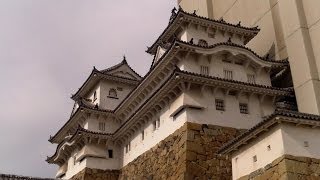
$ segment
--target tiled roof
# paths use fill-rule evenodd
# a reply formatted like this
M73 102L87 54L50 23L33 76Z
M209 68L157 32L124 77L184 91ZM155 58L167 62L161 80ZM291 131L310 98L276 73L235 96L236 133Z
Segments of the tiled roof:
M52 163L54 159L58 154L58 150L67 142L72 142L78 135L82 135L95 136L95 135L102 136L110 137L113 135L110 133L106 133L91 131L83 128L79 125L77 129L73 135L65 139L63 140L65 141L60 142L57 147L55 153L51 157L47 157L46 161L50 163Z
M189 16L200 19L201 20L205 20L209 22L218 23L224 25L226 25L232 27L250 31L254 34L256 34L261 30L257 27L246 27L242 26L238 23L239 24L233 24L225 22L223 19L219 20L216 20L205 17L200 16L186 12L180 8L179 9L179 10L170 21L168 25L164 30L162 33L152 45L152 46L148 48L146 52L151 53L152 53L153 50L157 45L169 28L171 28L171 27L180 15L183 16Z
M104 72L98 70L94 67L91 73L84 83L82 85L78 90L71 98L74 100L76 100L76 98L78 95L84 88L94 75L96 74L102 77L103 78L109 78L118 80L123 81L127 81L135 84L139 84L139 82L140 80L133 79L125 77L114 75L106 73L102 73Z
M280 60L274 60L268 59L259 55L251 49L245 46L237 44L230 42L225 42L217 43L212 45L206 46L197 45L192 43L179 40L176 40L176 42L187 45L189 46L202 48L207 49L212 49L216 47L222 46L226 45L225 46L237 47L238 48L244 49L252 53L253 55L266 62L269 62L284 65L289 65L289 63L288 58Z
M44 178L35 177L25 176L15 175L9 174L0 174L0 180L56 180L58 179Z
M140 75L127 63L126 58L124 55L122 62L111 67L100 71L100 72L105 73L107 73L120 67L123 65L127 65L134 74L141 78L143 77Z
M230 141L223 146L218 150L218 153L224 154L227 150L231 148L235 148L242 145L242 144L235 145L238 143L238 142L244 139L250 135L256 130L261 127L262 127L268 122L274 119L274 118L283 116L284 117L293 118L301 120L303 120L298 122L303 124L303 121L306 120L319 121L320 123L320 116L318 115L303 113L295 111L285 110L277 110L272 114L264 117L262 121L257 124L234 139Z

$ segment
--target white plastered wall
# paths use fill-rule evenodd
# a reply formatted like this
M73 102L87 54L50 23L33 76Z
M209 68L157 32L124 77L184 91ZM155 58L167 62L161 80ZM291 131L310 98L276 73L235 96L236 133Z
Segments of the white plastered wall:
M186 121L186 113L182 113L178 118L174 120L170 115L181 105L182 101L183 95L182 95L174 101L171 105L167 107L156 117L155 117L139 131L138 131L130 138L126 144L123 144L122 149L123 159L122 166L126 165L132 161L140 155L149 150L162 140L163 140L182 126ZM153 131L153 122L157 120L159 116L160 117L160 127ZM130 142L131 149L127 154L125 151L125 146ZM141 133L144 128L144 140L142 140L142 133Z
M261 104L258 96L254 95L249 98L248 96L242 96L238 98L233 95L226 95L224 91L218 90L214 95L211 88L205 88L202 94L199 88L193 88L185 94L197 104L194 105L200 104L204 109L200 112L196 110L188 110L188 121L200 124L211 124L216 125L236 128L241 129L249 129L254 125L261 121L262 114L272 114L274 110L273 106L270 99L265 99ZM216 110L215 99L219 99L224 100L225 106L225 111ZM240 113L239 103L248 103L249 114L244 114Z

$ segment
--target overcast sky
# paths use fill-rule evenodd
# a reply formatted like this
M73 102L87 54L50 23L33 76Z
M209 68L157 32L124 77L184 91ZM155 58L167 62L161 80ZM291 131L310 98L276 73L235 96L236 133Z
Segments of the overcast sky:
M49 135L53 135L68 119L74 102L69 97L79 88L90 73L94 65L100 70L121 62L124 53L127 57L128 63L141 75L145 74L151 63L153 57L144 52L152 43L167 25L171 10L176 4L176 0L48 0L0 0L0 97L1 101L0 106L0 173L11 173L23 175L46 177L54 177L57 166L47 164L44 159L54 153L56 146L48 142Z

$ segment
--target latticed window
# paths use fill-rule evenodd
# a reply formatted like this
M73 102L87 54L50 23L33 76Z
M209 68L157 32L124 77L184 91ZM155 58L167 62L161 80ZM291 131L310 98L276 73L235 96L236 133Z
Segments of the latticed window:
M244 103L240 103L239 105L240 111L240 113L244 114L248 114L249 113L248 108L248 104Z
M109 90L109 97L117 98L117 91L116 90L112 88L112 89Z
M225 109L224 100L219 99L215 99L216 110L224 111Z
M209 75L209 67L207 66L200 66L200 74L205 75Z
M251 83L255 84L256 83L255 79L255 75L251 74L249 74L247 75L248 83Z
M99 122L99 130L101 131L105 131L105 122Z
M233 72L229 70L224 70L224 77L225 79L229 79L232 80L233 78Z

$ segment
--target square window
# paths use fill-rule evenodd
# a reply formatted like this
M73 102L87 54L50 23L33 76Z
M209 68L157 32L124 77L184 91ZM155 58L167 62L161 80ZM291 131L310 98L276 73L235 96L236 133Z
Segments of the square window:
M253 156L253 162L257 162L257 156L255 156L257 155Z
M229 70L224 70L224 78L227 79L232 80L233 78L233 72Z
M244 103L240 103L239 105L240 113L244 114L248 114L249 113L248 110L248 104Z
M200 66L200 74L205 75L209 75L209 67L207 66Z
M224 111L225 109L224 100L218 99L215 100L216 110Z
M308 141L304 141L304 147L309 147L309 142Z
M269 144L267 147L268 152L269 151L271 150L271 146Z
M109 149L108 152L108 156L109 158L113 158L113 150Z
M101 131L105 131L105 122L99 122L99 130Z

